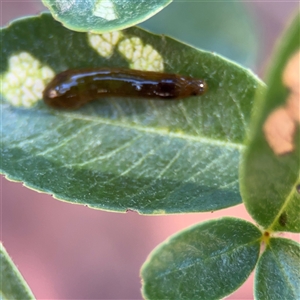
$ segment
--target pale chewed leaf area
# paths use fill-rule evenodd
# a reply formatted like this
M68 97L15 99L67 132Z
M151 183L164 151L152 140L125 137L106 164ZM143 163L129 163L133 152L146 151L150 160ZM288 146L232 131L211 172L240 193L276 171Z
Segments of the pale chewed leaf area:
M125 58L129 60L131 69L134 69L150 71L163 71L163 58L152 46L148 44L144 45L142 40L137 37L132 37L132 38L124 40L119 44L118 49L121 54L125 56Z
M120 31L109 32L111 33L98 34L88 33L88 39L90 46L96 50L100 56L107 58L109 58L113 53L116 45L122 37L122 32Z
M21 53L14 55L9 58L9 67L7 72L1 74L2 94L9 103L14 106L18 106L31 107L37 103L38 101L42 99L42 93L47 83L54 77L55 73L50 67L42 65L42 63L27 52L21 52Z
M116 49L128 62L131 69L141 70L146 71L155 71L164 72L164 61L161 54L150 44L144 44L142 40L138 37L127 37L120 31L115 31L110 33L98 34L88 33L88 39L90 46L96 50L100 56L107 58L111 57L115 50Z
M96 2L95 3L93 14L94 15L98 17L100 17L109 21L113 20L118 19L118 15L114 4L112 1L108 0L100 0Z
M291 57L286 66L283 73L282 80L284 84L290 91L288 98L285 104L272 112L267 119L264 124L263 130L268 143L276 155L282 155L294 151L294 141L297 123L300 124L300 77L299 73L300 59L300 50Z

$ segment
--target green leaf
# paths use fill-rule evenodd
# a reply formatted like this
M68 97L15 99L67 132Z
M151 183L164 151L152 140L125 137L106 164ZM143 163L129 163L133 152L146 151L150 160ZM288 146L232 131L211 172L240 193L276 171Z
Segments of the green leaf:
M188 1L174 0L172 4L157 14L140 25L144 28L153 32L168 35L199 48L215 52L235 61L245 66L250 67L254 66L257 58L259 42L257 32L261 28L257 28L253 18L250 14L249 9L242 1L208 1L198 0Z
M260 246L261 233L257 227L250 223L243 220L232 218L224 218L201 223L173 236L154 250L142 267L141 274L143 282L142 292L145 299L218 299L222 298L236 290L248 277L255 266L258 258Z
M257 89L264 85L248 71L217 55L198 50L167 37L154 35L137 28L102 36L69 31L53 20L49 13L38 17L19 20L0 32L3 44L0 70L3 82L2 117L2 171L11 179L25 182L26 186L53 194L57 198L101 209L125 212L128 208L147 214L190 212L215 210L241 203L238 181L238 163L250 116L253 98ZM205 95L180 101L167 101L136 99L105 98L87 105L76 111L62 111L51 109L39 100L38 91L52 75L70 68L91 67L141 67L145 63L150 69L158 66L160 71L188 75L206 80L209 90ZM25 74L26 85L20 78Z
M300 260L300 249L299 244L289 239L277 238L271 238L266 249L260 258L257 266L255 278L255 298L258 300L280 300L284 299L295 300L300 300L300 274L299 270Z
M103 33L126 28L133 26L149 18L157 13L173 1L171 0L140 0L136 1L128 0L95 0L87 1L65 0L42 0L43 4L49 9L55 19L59 21L67 28L75 31L84 32Z
M35 299L35 298L27 284L19 271L9 256L4 247L0 242L0 266L1 282L0 299L7 299L11 300L20 299L24 300Z
M283 75L288 62L295 53L300 50L299 38L300 32L300 18L298 14L280 42L280 46L276 54L271 61L273 65L269 74L269 89L262 95L258 96L254 109L257 113L254 117L249 146L244 154L241 175L241 187L242 197L247 209L251 215L260 225L269 230L299 232L300 228L299 214L300 210L300 191L299 187L300 181L300 147L299 120L294 119L290 116L291 112L299 115L299 101L299 94L295 96L294 107L290 107L290 97L295 94L283 82ZM299 68L299 59L294 66L296 75ZM299 90L299 76L295 84L295 88ZM288 130L282 133L282 129ZM273 137L272 142L269 140Z

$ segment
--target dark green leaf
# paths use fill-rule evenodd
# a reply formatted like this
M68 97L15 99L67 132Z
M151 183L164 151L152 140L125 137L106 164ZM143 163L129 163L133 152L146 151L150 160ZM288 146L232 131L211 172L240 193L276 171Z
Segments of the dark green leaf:
M1 32L3 42L1 66L3 89L1 129L3 140L1 150L3 162L2 171L10 178L24 182L29 187L53 194L58 198L107 210L123 211L133 209L143 213L171 213L215 210L241 203L238 181L238 163L250 116L253 96L257 89L264 85L248 71L216 55L198 50L164 36L157 36L136 28L101 36L69 31L53 20L49 13L38 17L20 20ZM68 112L51 109L40 100L39 91L53 74L67 69L94 66L147 68L205 79L209 87L206 95L179 101L165 101L138 99L105 98L90 104L77 111ZM111 42L102 43L104 39ZM36 96L31 96L34 91Z
M243 3L239 1L210 1L196 0L188 1L175 0L168 7L157 14L140 25L144 28L156 33L166 34L196 47L210 51L213 51L248 67L253 67L255 64L259 45L257 31L261 29L256 26L253 18L249 12L249 8Z
M257 300L284 300L282 299L296 300L300 300L300 274L299 270L300 264L300 249L299 244L289 239L277 238L271 238L269 244L259 260L256 271L255 280L255 295Z
M9 256L2 244L0 244L0 266L1 282L0 299L15 300L30 300L35 298L30 289L27 285L24 279L15 265Z
M266 93L258 97L254 110L258 113L254 117L249 146L243 158L241 189L243 199L249 212L258 223L269 230L299 232L300 228L299 214L300 210L300 190L296 191L300 183L300 163L299 90L299 56L294 65L295 77L286 84L283 83L283 77L287 69L286 67L289 61L300 49L300 18L298 14L280 43L280 47L271 61L273 65L269 74L269 87ZM292 80L296 81L294 87L295 91L285 85L292 83ZM292 94L295 100L290 101Z
M42 0L45 6L47 6L55 19L61 22L66 27L75 31L101 33L123 29L137 24L149 18L157 13L170 3L173 1L171 0L140 0L136 1L128 0L93 0L87 1L65 0Z
M206 300L222 298L236 290L247 279L254 267L257 261L259 253L261 233L257 227L250 223L243 220L231 218L223 218L216 220L212 220L195 226L175 235L155 249L142 267L141 274L143 282L142 295L147 299L206 299Z

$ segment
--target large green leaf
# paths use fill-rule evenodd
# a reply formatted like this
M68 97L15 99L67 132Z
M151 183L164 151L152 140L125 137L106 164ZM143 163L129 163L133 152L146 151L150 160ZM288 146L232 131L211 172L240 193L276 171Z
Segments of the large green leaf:
M255 295L257 300L280 300L284 299L295 300L300 300L300 249L299 244L289 239L277 238L270 239L269 244L259 260L256 271L255 280Z
M0 299L6 300L20 300L18 299L27 300L35 299L35 298L30 289L27 285L24 279L15 265L9 256L2 244L0 242L0 268L1 280Z
M300 147L299 120L292 120L286 112L290 102L289 97L294 93L283 84L283 76L288 62L300 48L300 18L298 14L292 24L281 41L278 52L271 61L273 66L270 71L268 83L269 87L265 94L258 96L254 110L258 112L254 117L250 142L244 157L242 166L241 187L242 197L248 211L257 222L265 228L270 230L300 232L300 191L299 187L300 181ZM267 141L268 136L273 136L266 133L267 124L276 113L278 117L272 126L278 132L283 128L294 128L295 131L289 134L289 132L281 133L274 141L279 143L275 146L274 142ZM296 98L295 107L291 110L299 117L299 94ZM290 138L293 149L288 149L281 148L286 144ZM295 72L299 76L299 59L294 66ZM296 89L299 89L299 77L296 80Z
M142 267L141 274L143 282L142 295L147 299L206 299L206 300L222 298L236 290L248 277L255 266L258 258L260 246L261 233L257 227L250 223L243 220L231 218L221 218L223 219L212 220L195 226L175 235L155 249Z
M127 28L145 20L156 14L166 6L172 2L172 0L140 0L136 1L128 0L93 0L87 1L65 0L42 0L45 6L47 6L55 19L61 22L66 27L72 30L83 32L87 32L102 33Z
M248 67L252 67L255 65L259 44L257 32L260 28L255 24L254 19L250 14L249 8L243 1L229 1L225 0L213 1L207 1L199 0L187 1L175 0L167 8L141 24L142 27L156 33L166 34L196 47L210 51L213 51Z
M123 211L133 209L143 213L171 213L215 210L241 203L238 181L238 163L250 116L253 96L258 87L262 88L263 84L248 71L216 55L198 50L164 36L157 36L136 28L101 36L69 31L53 20L49 14L44 14L39 17L24 19L16 22L1 32L3 42L1 67L3 84L2 115L1 126L3 141L1 150L3 161L2 170L10 179L22 181L29 187L53 194L58 198L106 210ZM126 99L106 98L90 104L77 111L62 111L51 109L40 101L39 89L53 74L70 68L91 66L134 67L161 70L206 79L209 89L206 95L179 101L151 101L143 99ZM19 77L26 76L25 84ZM29 88L24 88L28 82Z

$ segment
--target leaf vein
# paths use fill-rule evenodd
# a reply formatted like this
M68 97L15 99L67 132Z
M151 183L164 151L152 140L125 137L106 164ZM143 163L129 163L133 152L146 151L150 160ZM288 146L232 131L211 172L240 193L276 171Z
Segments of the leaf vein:
M151 156L151 155L155 154L155 151L164 146L166 145L164 144L162 144L160 145L154 149L151 149L144 155L131 166L129 167L124 171L120 174L107 181L107 183L109 183L127 174L134 169L140 165L147 159L147 157Z
M92 163L95 163L101 160L106 160L110 158L116 154L122 151L131 146L144 135L141 134L133 138L119 147L111 151L104 155L100 156L97 157L79 164L78 163L70 164L66 165L67 167L78 166L82 167L88 165Z
M182 132L174 132L160 128L151 128L138 125L134 124L125 124L120 122L112 121L108 119L99 118L95 119L87 116L78 115L69 113L63 113L64 118L70 118L74 120L79 120L93 122L97 124L104 124L112 126L120 127L125 128L132 129L150 134L169 136L171 138L181 138L181 139L193 141L222 147L241 150L245 147L242 143L237 143L228 141L224 141L212 139L202 136L195 136L187 134L183 134Z

